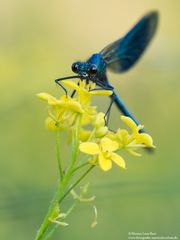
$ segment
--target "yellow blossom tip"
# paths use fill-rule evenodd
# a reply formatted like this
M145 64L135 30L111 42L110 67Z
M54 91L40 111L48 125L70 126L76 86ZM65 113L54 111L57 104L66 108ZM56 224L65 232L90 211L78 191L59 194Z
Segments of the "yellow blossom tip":
M152 147L153 145L153 140L151 136L149 134L145 133L141 133L137 135L137 139L139 143L140 142L144 144L148 147Z
M91 91L91 95L100 96L111 96L113 92L109 90L93 90L95 91Z
M69 87L77 91L81 90L79 89L81 88L77 85L78 84L70 80L62 80L61 83L67 87Z
M39 99L43 100L47 100L47 101L51 99L51 100L56 98L53 97L53 96L47 93L43 93L45 92L36 94Z
M138 127L134 121L129 117L125 116L122 116L120 117L123 122L133 131L131 132L138 131L137 129Z

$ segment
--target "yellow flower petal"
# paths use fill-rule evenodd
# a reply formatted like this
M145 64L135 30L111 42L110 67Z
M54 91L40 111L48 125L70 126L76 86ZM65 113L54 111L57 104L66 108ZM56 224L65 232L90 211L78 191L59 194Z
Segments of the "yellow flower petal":
M101 143L102 151L105 152L110 152L114 151L118 149L119 145L116 141L112 141L112 140L106 137L105 137L101 139Z
M48 103L49 105L54 106L58 105L60 101L55 98L50 98L49 100L48 98Z
M82 116L82 120L81 124L84 125L86 125L90 123L91 121L91 117L89 116L90 115L85 112Z
M80 140L84 142L85 140L86 142L89 137L91 133L91 131L87 130L83 130L83 128L80 132Z
M79 147L80 151L88 154L93 155L98 154L100 151L98 144L90 142L84 142L86 143L81 143Z
M107 137L112 140L116 140L116 136L114 132L109 131L106 136Z
M62 95L60 98L60 100L65 101L69 101L67 100L71 99L68 95ZM74 98L71 100L75 100L75 98Z
M127 130L123 129L118 129L116 134L118 143L119 143L119 147L124 147L129 144L132 140L133 139L129 134Z
M98 159L99 165L102 170L107 171L111 169L112 168L112 164L111 160L110 160L106 158L104 158L103 154L100 153Z
M132 132L138 132L136 123L129 117L123 116L121 116L121 120L130 128Z
M68 108L76 112L83 113L84 112L80 103L76 102L70 102L67 104L67 108Z
M58 101L57 106L58 106L65 109L66 111L71 110L75 112L82 113L84 112L82 107L80 103L73 100L65 101L60 101L62 100Z
M56 124L56 123L51 117L47 117L45 121L45 126L48 130L55 131L59 130L59 128Z
M62 80L61 83L67 87L69 87L77 91L81 90L80 89L80 87L76 84L78 83L68 80Z
M95 115L96 113L96 108L98 107L94 106L87 106L85 107L87 114L91 115ZM93 116L93 120L95 117L96 116Z
M144 133L139 133L141 134L138 134L137 138L138 142L142 143L149 147L153 147L153 141L152 137L148 134Z
M89 92L92 94L90 95L99 96L111 96L113 92L110 90L96 90Z
M133 149L133 150L128 148L126 149L132 156L137 157L141 157L143 155L139 153L135 151L135 149Z
M105 114L101 112L97 114L94 123L93 121L93 126L98 127L104 126L105 124L105 119L104 118Z
M48 100L46 101L51 100L56 100L56 98L51 95L47 93L41 93L37 94L38 98L40 98L42 100Z
M108 127L106 126L102 127L101 127L96 130L95 135L97 138L101 138L106 135L108 131Z
M126 169L126 165L124 159L119 155L115 153L112 153L111 156L111 160L115 162L118 166L124 169Z
M118 129L116 134L118 138L122 141L125 139L127 139L129 136L128 131L125 129Z

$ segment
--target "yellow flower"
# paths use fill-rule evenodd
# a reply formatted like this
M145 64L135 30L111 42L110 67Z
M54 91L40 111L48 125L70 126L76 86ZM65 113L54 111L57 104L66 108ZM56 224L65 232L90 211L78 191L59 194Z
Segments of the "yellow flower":
M87 85L85 81L79 81L79 85L72 81L68 80L64 80L63 82L62 80L63 85L72 89L76 91L77 93L77 95L76 100L81 104L84 111L84 113L82 117L82 125L86 125L92 122L96 114L97 114L95 106L91 106L91 98L94 96L110 96L112 93L112 91L108 90L94 90L96 86L96 84L94 83L90 83L88 84Z
M85 112L84 111L81 105L77 100L64 95L59 100L47 93L41 93L37 95L39 98L48 102L49 108L48 113L49 117L47 118L45 123L47 128L51 130L65 129L69 129L75 122L76 118L78 114L82 114Z
M108 133L108 137L113 140L118 142L120 150L121 149L123 148L126 149L131 155L136 156L141 156L141 154L135 151L137 150L137 149L145 147L149 147L154 148L152 137L149 134L145 133L139 133L139 129L140 130L144 127L141 125L137 126L134 121L130 118L125 116L121 116L121 120L129 127L132 132L131 134L125 129L118 129L116 133Z
M38 97L43 100L47 101L50 106L58 107L60 108L64 108L68 110L71 110L75 112L83 113L83 110L81 104L74 99L70 97L65 95L61 96L60 100L57 99L51 95L47 93L40 93L36 95L38 96Z
M58 99L47 93L42 93L38 94L38 97L43 100L47 101L50 107L48 112L50 116L46 120L46 127L51 130L66 129L72 126L75 122L77 114L82 114L82 120L81 124L86 125L93 122L96 117L97 113L95 106L91 106L91 100L92 96L96 95L103 96L110 96L112 93L112 91L106 90L92 90L97 86L93 83L87 84L83 81L79 81L79 85L72 81L67 80L62 82L65 86L69 87L77 92L77 96L73 98L65 95ZM97 129L97 137L103 136L107 132L107 128L102 127Z
M149 134L145 133L140 133L139 131L144 128L142 127L144 126L140 125L137 126L134 121L130 118L129 117L121 116L121 120L131 129L132 133L132 137L134 137L136 145L137 143L142 144L147 147L154 147L153 143L153 139L152 138Z
M118 150L119 147L117 142L110 139L106 137L105 137L100 140L99 144L93 142L89 142L81 143L79 149L80 147L80 151L85 153L87 154L94 155L95 159L94 159L96 163L97 161L99 165L102 170L107 171L111 169L112 167L112 161L118 165L120 167L124 169L126 168L124 159L120 156L117 154L113 152L117 150Z

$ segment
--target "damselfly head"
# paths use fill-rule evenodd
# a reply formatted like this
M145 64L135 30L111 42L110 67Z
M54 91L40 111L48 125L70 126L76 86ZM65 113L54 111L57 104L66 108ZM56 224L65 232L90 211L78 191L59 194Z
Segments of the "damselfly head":
M82 79L89 79L93 81L95 81L98 77L98 79L105 73L106 65L106 64L102 58L101 54L94 54L86 61L88 62L79 62L79 61L72 64L72 71L82 77Z
M91 78L91 77L96 75L98 72L98 67L94 64L90 64L86 62L75 62L74 64L73 62L71 69L72 67L72 71L82 77L82 79L87 79Z

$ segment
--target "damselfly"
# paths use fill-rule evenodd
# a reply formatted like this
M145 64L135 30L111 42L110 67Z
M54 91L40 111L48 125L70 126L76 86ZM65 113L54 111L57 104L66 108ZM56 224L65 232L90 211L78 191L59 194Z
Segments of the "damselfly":
M140 124L127 108L121 99L116 93L113 86L112 86L109 81L105 70L110 70L117 73L122 73L130 69L137 61L139 59L151 40L154 35L156 31L158 20L158 14L155 10L147 14L142 18L139 21L125 36L114 42L105 47L100 53L96 53L91 56L87 61L83 62L76 62L72 64L72 71L78 75L60 78L54 81L61 86L66 93L66 90L60 82L67 79L77 78L88 83L90 81L94 82L98 86L103 89L112 90L111 101L110 105L107 111L108 114L114 101L118 108L124 115L129 117L138 125ZM71 95L73 96L75 92Z

